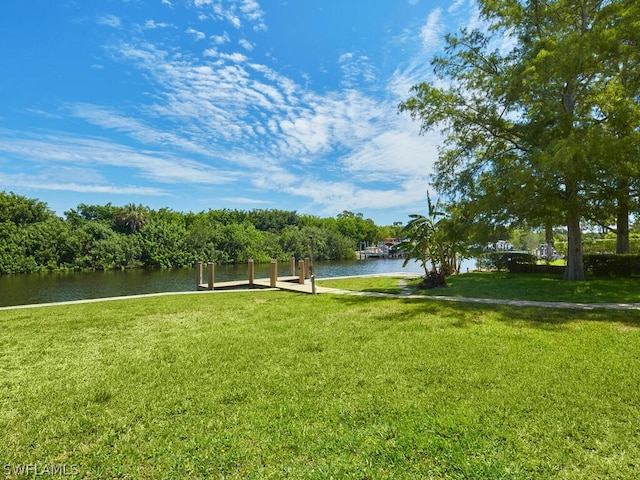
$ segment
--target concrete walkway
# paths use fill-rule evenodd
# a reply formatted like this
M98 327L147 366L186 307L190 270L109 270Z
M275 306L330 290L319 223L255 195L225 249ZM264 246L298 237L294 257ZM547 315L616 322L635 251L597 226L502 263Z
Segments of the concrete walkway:
M601 309L626 310L640 310L640 303L586 303L552 302L482 298L459 297L440 295L424 295L414 294L412 289L408 288L408 279L416 278L415 274L408 274L404 272L364 275L354 277L364 277L387 276L400 277L401 294L392 294L373 292L360 292L319 286L315 286L317 294L329 294L383 298L407 299L429 301L437 301L456 302L523 307L590 310ZM286 290L310 294L312 289L309 280L303 285L295 285L293 289L291 283L279 282L276 288L266 288L252 289L246 288L156 293L80 300L39 304L34 304L0 307L0 311L54 306L69 305L166 296L172 295L215 294L246 292ZM335 278L323 278L319 280L331 280ZM350 277L335 277L341 279Z

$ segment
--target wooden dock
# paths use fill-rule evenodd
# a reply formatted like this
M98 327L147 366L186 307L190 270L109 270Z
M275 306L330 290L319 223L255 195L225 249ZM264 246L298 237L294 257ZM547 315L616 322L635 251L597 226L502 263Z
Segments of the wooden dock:
M254 262L250 258L248 262L247 279L243 280L220 282L215 282L215 265L212 261L207 263L206 275L207 281L204 280L204 262L196 262L196 287L198 291L242 290L259 289L277 289L311 294L316 293L329 293L336 290L329 288L318 287L312 279L310 258L298 261L298 275L294 275L296 270L296 264L295 257L290 258L290 276L278 276L278 265L276 260L271 260L271 277L254 279Z
M307 279L304 284L299 283L299 276L283 276L276 279L274 287L270 278L266 278L254 279L252 286L248 280L231 281L223 282L215 282L212 290L207 283L202 283L197 286L198 291L209 291L251 289L266 289L273 288L283 290L309 294L313 293L311 282ZM316 286L316 293L330 293L333 289Z

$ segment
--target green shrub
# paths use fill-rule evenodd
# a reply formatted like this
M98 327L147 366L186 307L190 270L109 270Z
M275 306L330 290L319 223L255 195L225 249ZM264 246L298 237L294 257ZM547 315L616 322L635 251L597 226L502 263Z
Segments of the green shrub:
M508 270L511 272L519 268L523 265L535 265L537 258L535 255L527 252L518 252L509 251L505 252L490 252L482 254L478 259L478 264L481 269L503 271Z
M640 275L640 255L636 254L586 254L582 257L585 270L592 273L595 276L602 277L606 276L629 277L633 275Z

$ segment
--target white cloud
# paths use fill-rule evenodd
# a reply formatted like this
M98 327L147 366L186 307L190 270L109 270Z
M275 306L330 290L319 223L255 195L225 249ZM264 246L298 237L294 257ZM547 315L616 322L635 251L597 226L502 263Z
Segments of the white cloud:
M259 31L266 30L266 24L264 20L264 14L259 5L255 0L194 0L193 5L200 9L204 17L209 16L215 19L224 20L228 22L237 29L241 27L245 21L253 25L253 29Z
M196 30L192 28L189 28L184 32L192 36L197 41L199 41L205 39L206 35L202 32Z
M220 35L214 35L209 38L216 44L221 45L230 41L230 37L229 37L228 33L225 32L224 34Z
M420 136L410 127L405 129L391 129L372 138L363 143L343 159L346 169L359 179L374 182L393 182L407 178L427 178L433 170L433 165L439 156L437 148L441 141L440 135L432 134L425 136Z
M219 57L224 60L229 60L233 62L240 63L244 62L248 59L245 55L235 52L237 53L225 54L221 53L220 52Z
M114 28L120 29L122 26L120 18L114 15L110 14L101 14L96 19L97 24Z
M361 82L370 83L376 81L375 68L368 57L364 55L356 55L350 52L341 55L338 60L341 69L343 74L343 85L347 88L361 86Z
M232 183L239 177L236 172L220 170L184 157L179 157L160 152L144 151L99 139L75 137L58 134L38 135L36 139L30 136L16 135L12 132L0 131L0 151L10 156L16 156L30 162L45 165L49 168L53 164L66 166L87 167L117 167L121 169L131 169L134 176L168 184L183 182L195 184L207 184L211 185Z
M144 24L144 28L146 29L150 29L167 28L172 27L172 25L168 23L164 22L157 22L153 20L147 20Z
M116 59L137 70L153 87L141 103L133 108L109 108L87 104L69 105L67 112L91 125L125 136L124 144L114 144L98 139L45 139L41 145L31 140L22 144L37 163L48 158L57 165L72 165L75 169L88 163L130 170L133 177L150 179L163 184L225 185L244 180L263 192L282 192L308 199L330 211L405 205L425 196L429 173L437 155L435 137L419 137L417 125L396 114L398 100L407 97L408 88L427 71L423 55L414 63L402 66L385 82L367 54L356 51L344 52L337 60L343 74L342 89L315 92L269 65L252 60L242 53L230 51L231 35L225 32L211 37L212 47L201 50L200 57L177 46L165 47L132 37L110 49ZM225 20L237 26L242 22L251 22L257 28L264 20L258 3L252 0L193 0L203 19ZM441 36L441 9L436 9L428 18L418 38L421 47L434 47L432 40ZM197 40L206 38L201 31L191 28L185 31ZM248 52L255 46L244 38L237 43ZM159 28L169 25L147 21L146 28ZM81 185L101 185L106 182L77 181ZM375 87L362 87L375 81Z
M442 18L442 10L439 8L435 8L428 17L426 24L422 27L420 36L422 40L425 49L433 49L442 43L444 32L444 26Z
M447 12L449 13L453 13L459 10L468 0L456 0L452 5L448 7Z
M129 195L158 196L168 195L168 192L152 187L145 187L132 185L112 184L97 184L57 181L52 181L48 176L36 175L17 174L15 175L4 175L0 180L0 185L7 189L22 188L37 190L67 191L80 193L101 194Z
M240 39L238 42L238 44L246 50L248 51L252 51L254 47L254 45L250 42L245 39Z

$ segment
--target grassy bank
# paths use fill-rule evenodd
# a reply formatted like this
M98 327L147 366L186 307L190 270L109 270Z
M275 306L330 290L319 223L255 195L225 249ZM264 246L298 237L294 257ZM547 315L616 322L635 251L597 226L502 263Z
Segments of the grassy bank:
M315 297L279 291L164 297L0 312L0 458L7 477L19 476L9 469L23 465L65 465L80 478L631 478L640 476L640 404L637 393L640 389L640 313L560 311L440 303L428 300L386 299L324 295Z

